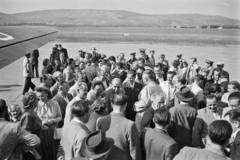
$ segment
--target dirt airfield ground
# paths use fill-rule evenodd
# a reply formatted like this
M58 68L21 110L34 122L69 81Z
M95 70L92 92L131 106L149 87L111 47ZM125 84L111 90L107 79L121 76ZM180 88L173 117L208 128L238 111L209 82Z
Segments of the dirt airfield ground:
M134 52L138 52L139 48L146 48L148 53L151 49L156 51L156 59L161 54L165 54L167 59L172 62L177 54L181 53L188 62L191 57L197 57L200 66L205 66L205 59L207 58L215 61L216 62L220 61L225 63L225 70L229 71L231 80L236 80L240 81L240 30L205 30L205 31L197 29L193 30L181 30L177 31L173 29L161 30L162 29L128 28L114 28L116 29L108 28L78 28L62 27L58 28L61 32L61 36L53 42L49 43L38 49L40 53L39 66L39 70L41 73L42 65L41 63L44 58L49 58L51 51L53 45L61 43L63 47L67 48L70 57L75 57L79 49L90 52L91 47L96 47L98 52L106 54L108 56L113 55L117 55L122 52L125 53L127 60L129 57L129 53ZM21 97L24 80L22 76L22 66L23 58L22 58L0 70L0 97L6 100L8 104L17 103L21 104L22 95ZM39 83L39 79L34 78L33 81L37 86ZM123 35L126 33L130 35L127 36Z

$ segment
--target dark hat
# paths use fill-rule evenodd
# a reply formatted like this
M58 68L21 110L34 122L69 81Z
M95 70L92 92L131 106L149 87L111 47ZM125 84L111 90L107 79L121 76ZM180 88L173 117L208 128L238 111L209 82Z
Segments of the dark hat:
M208 59L206 59L206 63L213 63L213 61Z
M162 58L166 56L163 54L160 55L161 59Z
M130 55L136 55L136 52L132 52L134 53L130 53Z
M188 87L184 86L185 87L180 88L179 92L176 93L176 97L180 100L184 102L187 102L193 99L193 95Z
M150 53L152 52L155 53L155 51L153 50L151 50Z
M145 52L147 50L143 48L138 49L141 51L139 52Z
M183 55L181 54L177 54L177 57L181 57Z
M101 56L102 58L106 58L107 57L106 54L102 54Z
M83 141L80 152L85 156L83 157L92 158L90 159L95 159L101 157L106 154L110 151L114 144L114 140L111 138L106 138L104 134L103 134L101 130L99 130L90 134L86 137L83 140ZM75 160L77 160L76 158Z

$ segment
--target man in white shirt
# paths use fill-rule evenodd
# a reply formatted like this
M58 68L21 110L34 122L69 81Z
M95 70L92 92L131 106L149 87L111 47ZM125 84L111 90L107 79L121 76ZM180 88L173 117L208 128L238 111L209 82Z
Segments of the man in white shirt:
M194 95L194 108L198 110L198 101L199 103L202 99L203 100L204 93L203 95L203 89L200 87L204 79L205 78L201 75L199 74L193 77L195 78L193 79L194 81L191 85L187 85L187 86Z
M229 106L224 108L223 111L223 113L222 114L224 119L228 121L230 121L229 116L225 114L228 112L228 111L237 109L238 110L240 111L240 92L234 92L230 94L228 98L228 102Z

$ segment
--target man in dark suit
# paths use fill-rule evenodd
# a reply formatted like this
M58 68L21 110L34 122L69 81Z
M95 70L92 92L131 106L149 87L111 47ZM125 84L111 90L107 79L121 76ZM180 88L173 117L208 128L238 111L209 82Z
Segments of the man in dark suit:
M119 94L115 94L112 99L111 102L111 106L112 104L113 111L110 115L99 118L97 124L97 128L106 133L106 137L113 138L115 142L115 144L111 151L109 153L109 157L105 160L142 160L141 148L140 141L137 129L135 123L125 118L124 115L127 105L127 98L125 95Z
M56 47L55 45L52 49L52 52L50 56L50 62L52 66L55 66L55 59L59 58L60 56L59 51Z
M225 94L228 90L229 78L229 73L225 71L221 71L219 74L220 84L223 88L223 91Z
M94 56L91 58L91 65L90 67L86 67L85 70L86 76L89 82L92 82L95 77L97 77L99 69L98 64L98 57Z
M127 79L123 82L122 87L124 88L126 96L128 97L128 101L126 111L126 118L131 120L134 121L135 121L135 117L136 113L134 110L134 104L137 100L138 102L138 96L142 88L142 84L135 82L136 75L135 71L131 70L127 72Z
M124 64L122 62L118 62L117 64L118 74L119 72L119 77L123 83L125 79L126 79L127 75L126 71L125 73L123 66L124 68Z
M185 86L181 88L180 88L179 92L176 93L177 98L180 100L180 104L171 108L169 110L171 114L173 123L173 128L171 129L169 129L171 137L176 141L178 145L178 149L180 150L185 146L191 146L192 144L192 132L194 124L197 114L197 110L189 105L188 102L192 100L193 99L193 95L191 93L189 88Z
M34 69L36 73L36 78L40 77L39 76L38 68L38 64L39 60L38 62L39 55L39 52L36 48L31 54L31 60L32 66L33 78L34 76Z
M153 122L154 120L155 127L154 129L150 128L146 128L142 131L141 136L141 141L143 157L143 160L155 160L159 159L164 160L172 160L178 152L178 148L176 142L168 135L167 128L169 126L171 119L171 115L167 109L163 108L158 108L154 113Z
M61 44L58 45L59 48L58 49L60 53L64 53L64 55L68 60L68 54L67 49L63 48Z
M228 112L227 111L226 116L228 115L233 129L232 140L230 143L232 142L231 149L230 158L233 160L239 160L240 156L240 112L237 110L232 110Z
M156 65L154 68L154 72L156 77L155 76L156 80L155 78L156 85L157 83L158 85L162 82L164 81L164 76L163 78L164 71L163 73L162 69L160 65Z

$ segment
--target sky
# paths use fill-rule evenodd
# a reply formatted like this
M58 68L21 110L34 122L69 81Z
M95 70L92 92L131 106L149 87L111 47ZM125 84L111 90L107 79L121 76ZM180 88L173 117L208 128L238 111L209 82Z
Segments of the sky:
M39 10L54 9L91 9L114 10L123 10L141 13L148 14L197 14L214 15L218 15L226 17L240 20L240 0L0 0L1 3L0 8L0 12L11 14L14 13L26 12Z

